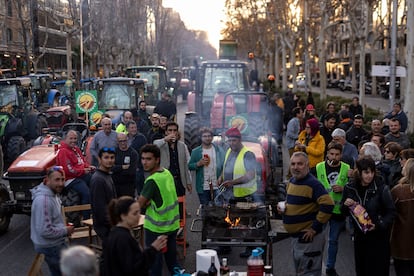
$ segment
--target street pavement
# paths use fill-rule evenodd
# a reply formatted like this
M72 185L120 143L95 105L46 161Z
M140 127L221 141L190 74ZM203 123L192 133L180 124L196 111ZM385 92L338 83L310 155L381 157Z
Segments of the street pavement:
M14 215L8 232L0 237L0 275L26 275L34 258L35 254L30 238L30 217L25 215ZM201 249L201 232L190 232L190 226L193 219L197 219L197 210L199 203L196 193L187 195L187 209L189 213L187 220L187 239L189 243L187 250L187 256L184 258L180 258L180 262L189 274L196 270L196 251ZM294 271L292 262L290 240L286 239L273 244L273 258L274 275L288 276L294 275ZM353 250L352 242L348 233L345 230L341 235L339 243L339 249L336 268L339 275L344 276L351 276L355 275L354 271ZM232 254L220 256L220 258L227 257L229 265L231 270L244 271L247 269L246 259L241 259L238 253L244 248L233 248ZM367 96L366 101L367 105L384 111L388 110L386 100L378 97L371 96ZM181 127L181 133L183 133L184 119L184 114L186 110L186 103L179 98L178 109L178 122ZM339 94L345 97L351 98L356 94L346 93L337 90L329 89L328 94ZM285 173L289 162L287 150L284 147L284 157ZM43 264L42 268L44 275L48 275L48 270L46 264ZM392 265L390 276L395 275ZM76 242L86 244L87 240ZM316 88L311 89L317 93ZM180 253L183 248L179 248Z

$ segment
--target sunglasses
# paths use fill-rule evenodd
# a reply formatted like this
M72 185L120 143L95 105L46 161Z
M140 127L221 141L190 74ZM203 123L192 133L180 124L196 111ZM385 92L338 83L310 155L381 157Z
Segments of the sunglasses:
M127 142L127 140L118 140L118 143L123 143Z
M63 167L61 166L53 166L49 168L47 172L47 175L49 175L56 171L63 173L64 173Z
M111 147L103 147L102 150L102 152L113 153L115 153L115 148Z

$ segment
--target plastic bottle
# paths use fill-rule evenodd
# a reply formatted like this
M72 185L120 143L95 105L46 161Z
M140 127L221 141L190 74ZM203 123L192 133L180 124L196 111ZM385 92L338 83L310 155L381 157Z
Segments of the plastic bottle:
M248 258L247 263L248 267L248 271L247 275L250 276L263 276L264 270L264 262L261 256L263 254L264 250L261 248L257 248L253 250L252 251L252 255Z
M208 270L208 275L211 276L217 276L218 272L217 268L215 266L215 257L213 256L211 256L211 265L209 269Z
M229 276L230 274L230 270L228 266L227 259L228 258L223 258L222 261L222 266L220 268L220 275L223 276Z

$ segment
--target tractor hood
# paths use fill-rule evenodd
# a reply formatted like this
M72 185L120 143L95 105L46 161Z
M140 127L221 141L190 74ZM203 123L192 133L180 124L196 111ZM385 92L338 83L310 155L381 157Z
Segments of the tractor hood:
M55 165L56 160L56 154L55 145L39 145L31 148L23 153L12 163L8 169L7 173L6 178L10 178L28 175L33 176L45 176L48 167Z

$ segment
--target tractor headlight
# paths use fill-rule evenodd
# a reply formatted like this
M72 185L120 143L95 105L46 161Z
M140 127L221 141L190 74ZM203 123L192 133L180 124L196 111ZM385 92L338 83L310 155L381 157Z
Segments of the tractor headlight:
M16 192L15 196L15 200L25 200L25 193L23 192Z

